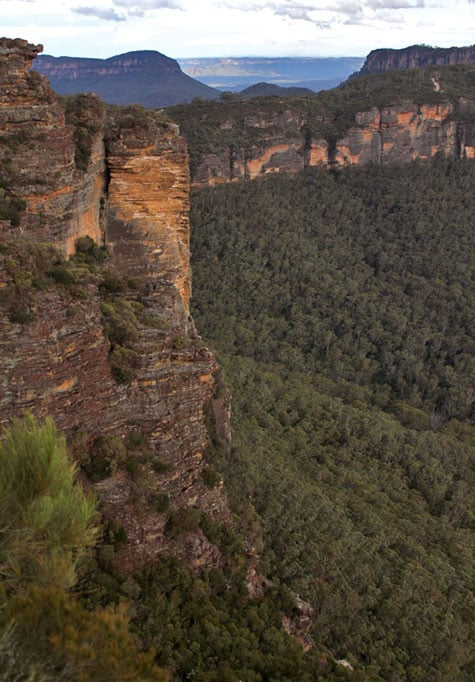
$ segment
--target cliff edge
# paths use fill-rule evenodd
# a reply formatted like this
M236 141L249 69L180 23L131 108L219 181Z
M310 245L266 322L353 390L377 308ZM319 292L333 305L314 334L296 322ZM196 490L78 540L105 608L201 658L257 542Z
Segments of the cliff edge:
M442 48L425 45L415 45L400 49L379 49L371 51L368 55L359 73L364 74L380 73L386 71L396 69L403 69L424 68L428 66L437 66L463 64L475 62L475 46Z
M122 529L127 541L116 558L124 568L134 568L166 549L195 567L210 567L221 562L219 551L196 524L178 535L166 532L179 510L195 510L222 524L232 521L221 479L207 464L206 453L212 429L229 434L227 401L217 397L216 360L198 336L189 313L190 288L188 199L189 181L187 147L177 128L138 108L106 110L95 96L83 96L60 104L45 79L29 69L41 48L21 40L0 40L0 163L1 167L0 274L0 428L27 409L39 417L50 415L65 433L82 468L85 484L97 490L105 522Z

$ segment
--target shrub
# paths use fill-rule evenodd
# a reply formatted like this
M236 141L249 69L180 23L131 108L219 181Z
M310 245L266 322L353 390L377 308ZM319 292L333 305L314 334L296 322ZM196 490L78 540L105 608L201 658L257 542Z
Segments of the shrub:
M199 510L191 508L183 508L177 510L172 513L165 526L165 534L168 538L173 539L187 533L193 533L198 531L201 517L201 514Z
M69 588L75 582L77 565L84 555L87 548L94 543L97 532L94 524L96 513L95 502L92 497L86 497L80 485L75 482L76 467L68 460L64 438L57 434L53 421L49 418L39 425L31 414L15 420L0 444L0 576L9 588L15 589L32 582L46 586L55 585Z
M173 340L173 345L174 349L179 350L183 350L189 347L191 342L189 338L187 336L181 335L176 335Z
M80 238L76 241L75 246L76 253L72 258L78 262L85 262L89 264L101 263L107 259L109 255L106 247L97 245L95 241L87 235L86 237Z
M126 447L119 437L109 434L98 436L94 441L90 453L81 465L86 474L92 481L97 482L114 474L120 464L124 461L126 454Z
M65 263L60 263L55 265L54 265L48 273L48 276L52 279L58 284L65 285L70 285L76 283L76 279L74 274L70 267Z
M155 472L159 474L165 473L170 470L170 465L166 463L159 459L154 459L152 462L152 466Z
M20 302L14 302L10 307L9 311L8 316L9 321L13 323L24 324L31 322L35 318L34 313L30 309L27 304Z
M130 630L124 607L97 609L91 612L60 590L35 588L12 598L7 605L5 617L18 623L10 638L12 643L30 659L41 662L41 668L53 674L45 679L77 681L102 680L112 682L134 682L138 680L145 682L166 682L168 675L154 665L155 652L139 653ZM45 678L39 677L13 677L9 680L21 679L42 682Z
M150 501L151 505L156 512L161 513L166 512L169 508L170 502L169 495L166 493L155 493L152 497Z
M204 468L201 475L204 483L208 488L213 488L217 486L221 481L221 477L219 473L213 468L208 466L208 467Z

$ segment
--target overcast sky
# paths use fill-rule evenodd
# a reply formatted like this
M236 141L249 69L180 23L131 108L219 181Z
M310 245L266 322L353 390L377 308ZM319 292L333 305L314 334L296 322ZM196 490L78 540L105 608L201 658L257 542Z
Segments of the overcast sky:
M172 57L241 56L364 56L372 49L383 47L399 48L418 43L444 47L475 44L475 0L134 0L0 0L1 33L9 38L21 37L35 43L42 43L46 54L104 58L132 50L153 49Z

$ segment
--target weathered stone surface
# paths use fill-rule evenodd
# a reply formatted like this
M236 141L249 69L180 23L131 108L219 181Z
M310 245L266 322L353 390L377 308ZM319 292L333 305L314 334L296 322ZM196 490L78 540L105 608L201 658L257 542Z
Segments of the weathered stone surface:
M113 518L126 529L128 541L118 559L125 568L132 568L152 559L165 549L187 560L194 568L209 567L221 562L219 550L210 544L201 531L169 541L163 531L170 512L182 507L195 507L218 521L232 523L223 484L208 489L203 479L208 437L205 415L214 403L216 359L197 336L189 314L190 280L189 249L189 175L186 145L173 124L161 125L146 115L141 124L130 127L111 118L105 146L105 119L96 120L98 130L91 136L91 153L85 172L75 168L73 133L46 83L35 76L31 85L27 69L40 48L21 41L0 41L0 83L8 85L0 101L0 154L13 153L17 174L11 186L11 195L24 198L27 208L19 227L12 227L7 220L0 223L0 239L6 245L21 236L34 243L53 242L66 256L73 251L76 238L88 235L109 245L112 256L105 268L115 267L127 284L119 293L103 294L93 279L78 291L50 283L39 290L32 287L27 291L34 319L25 325L10 322L8 306L0 301L0 429L27 408L40 417L51 415L70 440L80 437L79 457L90 451L96 436L109 433L127 442L132 431L140 434L140 445L129 455L138 461L134 477L120 467L105 479L94 484L106 518ZM109 304L122 300L138 304L144 312L130 349L134 355L134 373L128 385L119 384L113 379L109 357L111 345L105 334L100 304L105 295ZM16 286L15 276L21 280L21 264L10 263L6 250L0 253L0 292ZM169 511L157 512L152 503L157 492L169 496ZM23 182L34 170L46 183ZM214 418L229 419L227 410L215 408ZM229 434L229 424L219 426L220 433ZM28 143L15 144L27 132Z
M403 102L391 107L375 108L354 114L354 123L345 135L331 144L319 134L318 125L311 136L304 119L290 112L280 115L280 119L271 116L266 124L265 120L245 120L245 126L251 131L257 124L261 133L259 144L250 144L245 147L223 147L222 152L204 155L200 164L193 170L192 185L215 184L243 179L250 179L270 173L281 172L297 172L311 166L321 166L333 168L371 162L382 164L404 163L417 159L429 159L438 154L448 157L475 158L475 129L470 116L464 116L464 110L468 114L473 111L475 103L466 99L460 101L458 119L454 112L454 106L449 103L417 105L412 102ZM321 120L322 130L328 121Z
M416 159L429 159L438 153L448 157L454 157L458 154L457 147L457 123L449 118L453 111L452 105L446 104L418 106L410 102L393 107L387 107L356 114L356 126L350 129L346 136L337 142L331 162L334 166L343 166L371 162L383 164L408 162Z
M19 229L13 232L26 235L29 239L53 242L67 253L72 253L76 239L88 235L97 240L101 237L100 200L105 179L104 168L103 134L97 134L92 141L92 153L87 172L78 171L75 164L75 148L72 128L66 125L64 113L47 81L38 74L29 70L33 60L43 48L20 40L0 39L0 128L2 139L0 146L0 159L10 159L15 175L12 181L12 193L26 202L26 210Z
M189 260L190 256L188 211L189 207L189 182L188 159L185 142L177 133L176 127L165 125L159 128L150 123L147 128L129 130L112 128L108 135L107 163L110 175L107 204L107 242L113 253L115 262L120 270L124 270L131 276L139 276L144 279L151 294L165 283L167 288L175 287L182 304L181 325L186 331L191 287ZM168 319L176 320L180 315L173 301L168 311L163 310Z

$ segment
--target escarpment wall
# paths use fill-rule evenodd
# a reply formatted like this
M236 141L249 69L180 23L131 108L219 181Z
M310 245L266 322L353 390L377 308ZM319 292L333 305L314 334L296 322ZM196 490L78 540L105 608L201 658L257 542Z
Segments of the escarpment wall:
M303 113L300 117L293 112L288 112L280 117L286 123L282 128L276 119L247 120L244 125L250 139L258 137L258 141L241 144L223 145L209 154L204 154L192 163L192 184L197 185L211 185L243 179L252 179L269 173L282 172L297 172L312 166L335 168L370 162L381 164L404 163L417 159L429 159L438 154L448 157L475 158L475 129L473 113L475 103L469 100L460 100L457 115L451 102L418 105L409 101L386 107L372 109L355 113L353 123L344 135L330 142L324 135L329 122L324 120L308 122ZM225 124L229 130L243 126L242 121L235 121L230 118Z
M112 123L107 132L107 163L109 174L107 201L107 240L119 270L124 270L131 276L139 276L146 280L150 297L154 296L160 283L160 297L164 295L162 283L168 283L170 310L166 318L175 319L181 315L183 331L186 331L191 287L189 231L188 211L189 207L189 182L188 159L185 142L179 135L176 126L168 125L158 131L156 126L146 122L138 131L117 127Z
M30 69L33 60L42 49L41 45L32 45L22 40L10 40L0 39L0 163L6 167L3 174L9 173L12 188L16 196L25 202L26 208L20 228L12 234L24 233L30 239L53 242L68 253L72 252L77 238L88 235L97 240L101 235L99 208L99 197L102 192L104 180L104 157L102 135L96 135L91 142L91 162L86 172L81 172L76 168L74 135L71 126L66 125L64 113L47 81ZM103 121L98 121L98 129Z
M216 359L199 338L189 315L190 280L189 249L189 173L186 146L175 125L159 123L154 115L144 114L131 124L130 115L117 109L106 122L104 109L93 102L93 116L79 108L73 130L46 81L27 70L41 47L4 39L0 41L0 158L4 175L0 202L25 201L17 219L0 220L0 430L27 409L39 417L50 415L74 445L80 462L86 457L94 468L95 442L105 435L113 436L129 448L123 458L91 481L99 497L104 517L124 527L128 540L117 559L125 569L136 567L166 549L196 567L210 567L220 562L220 554L199 529L169 540L164 529L171 512L192 506L211 515L217 522L232 522L222 482L207 487L204 478L209 427L228 432L229 426L213 422L230 418L225 409L216 409ZM110 247L110 259L91 267L75 266L73 284L60 268L55 280L48 277L55 258L46 245L52 243L67 256L74 251L76 239L87 236ZM115 340L110 341L105 332L107 311L118 319ZM112 360L128 362L129 374L118 383ZM45 263L39 286L30 270L35 259ZM112 277L120 285L104 285ZM118 338L127 332L128 342ZM155 502L161 495L162 508Z
M387 70L398 69L423 68L427 66L436 65L451 65L475 62L475 45L465 47L435 48L424 45L416 45L400 49L380 49L371 51L367 57L360 73L364 74L385 72Z

